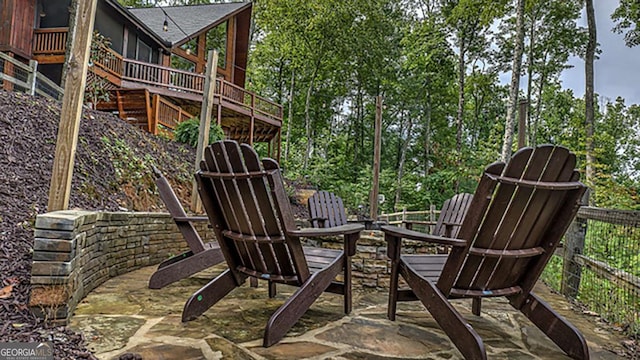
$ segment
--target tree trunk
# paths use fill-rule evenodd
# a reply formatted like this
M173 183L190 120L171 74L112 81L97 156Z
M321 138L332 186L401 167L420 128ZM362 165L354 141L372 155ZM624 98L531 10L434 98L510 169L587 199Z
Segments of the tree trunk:
M517 6L516 39L512 68L512 73L505 128L505 132L501 160L506 162L511 156L512 150L513 137L515 128L515 118L518 102L519 83L521 70L524 38L524 18L525 0L518 0Z
M459 93L457 115L456 123L457 127L456 138L457 162L460 166L461 159L462 137L463 116L465 101L465 67L466 63L465 58L465 38L464 34L459 34L459 47L458 70L458 89Z
M310 100L314 84L315 79L319 65L319 61L315 68L310 81L306 96L305 105L305 129L306 133L307 141L304 159L303 164L303 170L307 169L311 153L312 144L312 140L310 110Z
M295 71L296 70L292 69L290 87L289 95L288 114L287 127L286 134L285 157L285 162L288 162L289 157L290 141L291 128L293 119L293 109L294 91L295 75Z
M586 185L590 187L594 192L594 179L595 175L594 166L595 162L593 137L594 133L595 113L594 102L595 98L594 91L594 62L597 40L595 13L593 4L593 0L586 0L586 8L588 28L588 40L585 59L585 117L586 139ZM594 201L595 197L593 193L589 200L592 206Z
M530 135L531 139L530 143L532 147L537 145L537 137L538 127L542 105L542 98L543 90L546 84L547 75L547 71L545 67L543 67L540 75L540 79L537 94L537 100L535 113L533 117L533 128ZM546 64L548 54L545 50L542 60L542 64Z
M530 115L532 106L532 94L533 76L534 58L533 60L534 52L534 45L536 18L536 13L534 12L531 17L531 21L529 35L528 63L527 74L528 72L527 81L527 111ZM531 116L527 116L528 123L527 123L529 138L531 136L531 127L532 129L531 120ZM530 138L529 140L529 144L533 144Z
M400 156L398 168L397 181L396 191L394 205L394 211L398 211L398 205L400 201L401 197L401 191L402 179L404 170L404 166L406 158L406 153L410 142L413 122L412 120L412 116L409 116L406 134L406 138L402 146Z
M432 111L431 98L431 94L427 89L426 99L427 101L425 109L425 174L428 175L430 171L430 155L431 139L430 135L431 117ZM427 177L425 176L425 181Z

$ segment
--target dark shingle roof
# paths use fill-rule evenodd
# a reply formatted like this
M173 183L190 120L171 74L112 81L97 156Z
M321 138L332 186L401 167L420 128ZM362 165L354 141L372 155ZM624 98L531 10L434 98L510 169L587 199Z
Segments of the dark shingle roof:
M172 46L188 38L193 38L195 34L230 17L233 14L248 7L252 4L244 1L243 3L219 3L213 4L169 7L157 8L159 7L127 9L144 24L159 36ZM166 18L169 26L167 32L163 31L163 25ZM163 9L167 13L168 17L165 16Z

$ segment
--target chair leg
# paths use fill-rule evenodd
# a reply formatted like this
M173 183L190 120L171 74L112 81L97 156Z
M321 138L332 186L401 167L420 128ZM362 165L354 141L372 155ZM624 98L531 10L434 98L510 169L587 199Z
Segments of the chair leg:
M349 315L352 310L352 278L351 257L346 255L344 257L344 281L343 279L344 287L344 313Z
M589 353L587 344L582 334L570 323L552 309L542 300L532 293L530 293L522 306L519 310L527 317L569 356L575 359L589 359Z
M388 311L387 315L390 320L395 321L396 317L397 302L398 296L399 271L399 261L393 261L392 264L390 279L390 284L388 304Z
M472 313L477 316L480 316L481 314L481 306L482 298L478 297L474 297L473 299L472 297Z
M182 315L182 322L185 322L193 320L202 314L221 299L238 286L230 270L228 269L197 291L189 298L185 304Z
M466 359L483 360L487 359L484 345L481 338L449 302L447 299L433 283L426 281L408 268L405 264L401 264L400 269L403 276L415 294L431 314L436 321L461 353Z
M268 294L269 298L273 298L276 296L277 292L276 283L270 280L268 282Z
M175 257L170 258L159 265L157 270L151 277L149 281L149 288L154 289L159 289L172 283L192 275L217 264L224 260L223 256L219 248L206 250L195 254L189 251Z
M310 276L307 280L270 318L265 329L263 344L264 347L268 347L280 341L290 329L332 282L338 273L341 271L344 264L344 258L340 257L335 260L326 268Z
M258 286L258 279L254 277L250 277L249 279L250 283L250 287L257 288Z

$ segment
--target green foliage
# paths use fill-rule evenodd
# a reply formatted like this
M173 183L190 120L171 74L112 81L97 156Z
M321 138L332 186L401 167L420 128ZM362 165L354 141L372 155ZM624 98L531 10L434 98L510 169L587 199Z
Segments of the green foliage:
M198 143L200 121L198 117L196 117L179 123L174 134L176 141L196 147ZM212 122L210 126L209 135L209 143L224 139L224 133L221 127L215 123Z
M109 81L104 78L95 75L92 80L86 84L84 97L85 101L91 102L94 109L96 105L99 101L109 101L110 98L108 90ZM111 40L101 34L97 31L94 31L91 42L90 59L91 66L95 66L96 62L101 61L105 61L105 59L114 55L104 50L111 48Z
M640 44L640 3L636 0L620 0L619 5L612 15L612 19L617 23L613 30L618 33L624 33L626 30L625 37L626 46L632 47Z

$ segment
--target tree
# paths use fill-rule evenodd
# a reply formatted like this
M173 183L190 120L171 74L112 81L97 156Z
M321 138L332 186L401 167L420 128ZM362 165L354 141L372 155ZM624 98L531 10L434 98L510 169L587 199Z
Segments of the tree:
M586 149L586 169L585 178L587 186L593 188L595 171L594 170L595 159L594 154L594 146L593 141L595 117L595 112L594 75L594 64L597 42L596 24L593 0L585 0L586 4L586 9L588 28L588 40L585 58L585 121L586 137L585 141ZM596 198L593 195L590 199Z
M515 125L515 116L518 103L519 84L523 52L524 38L524 20L525 0L517 0L517 11L516 30L515 47L512 67L511 82L507 107L507 112L503 145L500 159L506 163L511 156L513 137ZM524 131L524 129L519 129L519 131Z
M616 22L616 26L612 30L618 33L622 33L626 31L625 40L627 46L632 47L640 44L640 3L636 0L620 0L619 5L613 13L611 17Z

